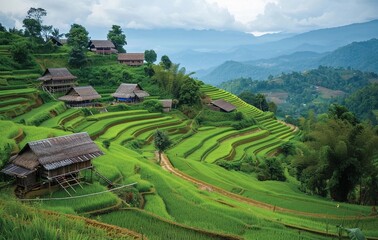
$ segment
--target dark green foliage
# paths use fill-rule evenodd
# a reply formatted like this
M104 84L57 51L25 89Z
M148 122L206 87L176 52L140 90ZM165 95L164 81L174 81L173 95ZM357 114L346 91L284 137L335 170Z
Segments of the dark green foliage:
M269 110L269 106L264 95L259 93L257 94L253 94L252 92L244 91L238 97L242 99L244 101L258 108L263 111L267 111Z
M160 63L164 68L165 69L167 70L171 68L172 64L172 62L167 55L163 55L161 58L161 62Z
M249 127L256 124L255 120L251 119L244 119L238 122L236 122L231 125L234 129L238 130Z
M120 104L118 104L109 106L106 108L108 112L126 111L130 109L131 108L127 105L122 103Z
M165 150L169 148L172 143L167 135L163 132L159 130L157 130L154 135L154 145L157 150L158 150L159 154L159 165L161 161L161 153L165 151Z
M155 73L154 69L153 69L152 65L148 65L144 67L145 74L150 77L153 77Z
M185 104L192 105L199 104L200 100L200 87L198 83L194 80L189 78L187 80L186 78L180 88L178 101L179 99L180 104Z
M216 162L216 164L228 170L233 170L240 171L241 165L242 165L242 161L232 161L220 160Z
M25 27L25 35L28 36L35 38L40 38L41 36L42 27L41 24L35 19L27 18L23 20L23 27Z
M234 118L236 121L240 121L244 119L244 116L242 112L234 112Z
M352 113L344 106L336 104L333 104L329 107L328 114L331 118L338 119L349 122L350 124L354 125L358 123L358 121L354 114Z
M5 27L0 23L0 32L6 32L7 31Z
M144 54L145 58L145 61L150 64L154 63L157 59L157 55L155 51L151 49L152 50L145 50Z
M345 99L345 104L352 112L356 113L356 115L363 119L369 119L374 124L378 124L377 117L373 114L372 110L378 109L378 84L376 83L372 83L361 89L355 92Z
M87 59L85 54L83 50L84 49L79 48L75 46L75 47L72 48L70 53L69 56L68 62L70 66L78 68L83 66L87 63Z
M163 107L160 101L152 99L150 100L145 100L143 103L143 105L144 109L148 110L150 112L161 112L163 111Z
M196 118L198 123L202 125L223 126L228 126L234 122L236 119L236 121L241 121L241 120L243 116L240 112L235 112L229 113L211 110L209 109L203 109L200 115ZM241 118L240 120L239 120L240 116Z
M287 179L286 178L284 174L284 169L279 159L275 158L268 158L258 165L258 180L262 181L269 180L284 181Z
M323 196L330 195L334 200L341 201L347 201L370 202L375 201L371 189L377 189L376 181L378 174L378 168L372 164L377 153L378 135L372 130L372 126L365 124L358 124L354 121L351 121L349 117L345 118L345 116L353 116L345 107L336 105L330 107L328 118L324 116L318 122L310 115L306 121L302 121L305 131L303 139L306 145L302 146L295 158L293 165L297 170L297 177L307 189L316 194ZM357 188L365 191L358 196L352 194Z
M104 140L102 143L104 147L104 148L109 149L109 148L111 144L112 143L108 140Z
M291 142L287 142L283 144L282 144L280 148L282 154L284 154L286 156L291 155L295 153L295 147L293 143Z
M18 41L14 43L13 43L10 48L11 55L14 61L18 63L23 67L27 67L31 65L32 65L32 57L30 51L31 45L29 42L25 41Z
M78 49L82 49L82 50L86 48L88 44L89 39L88 35L88 31L81 25L75 23L71 25L71 27L69 33L66 34L67 40L67 44L73 47Z
M123 32L120 26L116 25L112 25L112 29L108 31L107 38L111 41L112 41L119 53L123 53L127 51L122 47L127 44L126 40L126 36Z

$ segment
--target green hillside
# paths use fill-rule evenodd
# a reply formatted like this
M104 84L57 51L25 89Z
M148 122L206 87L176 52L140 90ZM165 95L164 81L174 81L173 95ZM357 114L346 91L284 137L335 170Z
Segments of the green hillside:
M277 120L273 113L262 111L229 92L195 80L176 64L166 67L163 63L134 67L118 64L115 55L97 55L85 52L88 61L82 66L75 68L68 64L69 46L49 52L31 54L32 60L23 73L10 63L8 69L0 71L4 85L0 90L0 128L2 132L0 139L0 167L5 166L28 142L78 132L86 132L105 154L92 160L94 167L104 178L88 171L81 171L82 184L66 191L56 186L50 192L44 188L34 189L21 198L16 197L17 189L10 178L0 175L0 225L3 239L196 239L334 239L339 236L338 224L348 228L360 228L368 238L378 239L378 219L371 206L332 200L330 195L322 197L303 190L303 185L296 177L296 172L291 163L294 154L286 154L289 144L304 145L299 140L303 133L295 126ZM78 78L78 85L92 85L102 97L97 107L79 108L69 108L55 99L63 94L47 94L40 89L36 80L45 69L51 67L67 67ZM152 96L140 103L124 104L115 103L111 95L121 83L138 83ZM157 130L162 131L173 143L164 152L159 163L154 143ZM222 112L211 106L211 102L222 98L237 108L231 112ZM155 99L173 99L175 103L171 112L162 112L162 106ZM10 62L14 61L9 54L2 54ZM306 154L297 147L299 156Z

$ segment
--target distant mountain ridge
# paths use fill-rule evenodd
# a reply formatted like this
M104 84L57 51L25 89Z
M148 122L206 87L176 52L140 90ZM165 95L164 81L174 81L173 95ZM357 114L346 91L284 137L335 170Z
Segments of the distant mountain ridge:
M206 68L214 67L227 61L248 61L260 59L274 58L283 55L289 55L295 52L310 51L320 53L332 51L340 47L344 46L353 42L364 41L374 38L378 38L378 20L374 20L369 22L359 23L338 27L316 30L277 40L266 37L266 40L270 39L270 41L263 41L264 37L251 38L250 44L242 44L225 50L220 49L217 51L203 51L191 50L189 55L186 50L172 55L173 61L179 63L191 70L208 69Z
M204 71L198 73L197 77L207 83L217 85L226 81L242 77L247 78L251 78L255 80L263 80L267 79L269 75L276 75L283 72L300 71L316 68L320 65L327 66L348 68L349 67L363 71L369 71L378 73L378 39L372 39L364 42L355 42L339 48L334 51L326 53L307 52L297 52L290 54L268 59L263 59L245 62L229 61L225 62L217 67L208 72Z

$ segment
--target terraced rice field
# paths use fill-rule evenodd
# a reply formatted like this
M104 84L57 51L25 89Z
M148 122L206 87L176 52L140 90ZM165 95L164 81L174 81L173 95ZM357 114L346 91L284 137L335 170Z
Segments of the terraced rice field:
M342 204L342 211L335 213L335 203L301 193L295 184L289 181L282 183L269 181L259 182L254 175L235 171L228 171L213 163L220 160L238 161L247 155L262 159L274 153L278 147L296 134L295 129L274 119L272 114L264 113L231 94L213 87L204 85L201 89L214 99L222 98L232 103L249 118L255 119L257 124L241 130L236 130L231 127L198 127L193 120L183 118L178 114L150 113L144 110L135 110L104 113L87 116L79 109L61 109L57 103L46 104L14 119L12 126L12 134L7 135L7 141L15 136L19 126L14 122L30 119L38 119L37 112L49 112L54 108L56 114L43 121L39 127L24 126L25 137L18 145L23 146L29 141L53 135L68 134L67 130L88 132L105 154L93 161L96 169L109 179L119 184L138 183L135 189L145 195L144 211L127 207L128 210L116 211L112 208L121 206L122 192L114 193L107 193L102 197L95 197L82 201L72 200L41 203L43 207L70 213L87 213L112 209L112 213L101 215L98 219L108 223L132 229L137 232L145 232L149 239L156 239L174 236L178 239L187 234L196 239L228 239L253 238L258 235L264 240L264 233L283 239L307 237L303 239L321 239L321 236L304 233L298 237L298 231L289 230L283 226L289 223L300 229L309 228L325 232L324 218L315 215L329 214L336 215L336 219L341 219L345 216L367 215L371 209L364 206ZM175 143L167 152L176 170L181 172L181 176L163 170L155 161L152 137L156 129L164 130ZM77 195L107 190L102 180L96 178L94 183L85 189L78 189ZM249 203L257 201L282 209L286 209L290 212L277 212ZM378 233L368 218L360 220L368 227L367 233L375 237ZM134 141L141 145L134 151L126 144ZM6 103L19 103L27 98L22 96ZM111 142L109 149L105 149L102 144L105 139ZM60 197L66 194L62 191L58 191L52 196ZM315 208L307 209L309 201ZM296 214L303 211L307 217ZM164 231L173 231L171 236ZM222 191L214 191L217 187ZM152 225L142 229L147 224Z

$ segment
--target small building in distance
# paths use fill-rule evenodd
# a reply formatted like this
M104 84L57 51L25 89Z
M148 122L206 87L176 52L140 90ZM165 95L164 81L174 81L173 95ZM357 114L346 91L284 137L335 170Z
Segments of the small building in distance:
M118 56L118 61L123 64L125 64L129 66L140 66L144 64L144 53L119 53Z
M143 101L145 97L151 96L147 93L147 92L143 90L139 84L134 84L122 83L118 88L115 93L111 95L119 102L127 102L131 103Z
M85 169L92 169L92 159L104 154L91 139L87 132L68 135L29 142L9 164L1 172L16 178L16 183L23 193L25 193L34 188L39 187L55 185L60 185L70 195L66 188L75 184L79 184L79 172Z
M82 107L93 106L94 104L93 100L95 100L101 98L101 94L100 96L95 89L91 86L82 86L78 87L73 87L63 96L59 98L58 99L65 102L67 106L74 107Z
M72 87L76 85L76 81L77 77L73 75L69 72L67 68L49 68L47 69L46 69L42 77L38 78L38 80L42 81L42 89L51 93L60 92L66 92Z
M211 102L211 104L214 110L216 110L226 112L231 112L235 110L236 108L237 107L228 102L223 99L219 99Z
M60 47L61 46L62 46L67 43L67 39L60 39L56 37L52 36L49 37L49 38L51 42L55 45Z
M163 107L163 111L166 112L170 112L172 109L172 104L173 100L171 99L163 99L158 101L162 102L161 103Z
M99 54L110 54L119 52L115 49L115 48L114 44L109 40L90 40L88 44L88 46L89 50Z

